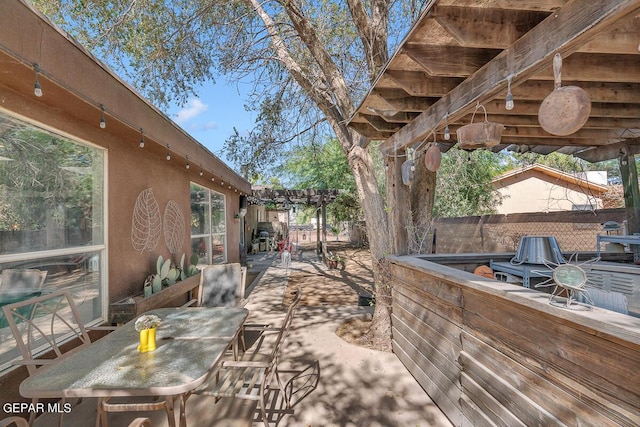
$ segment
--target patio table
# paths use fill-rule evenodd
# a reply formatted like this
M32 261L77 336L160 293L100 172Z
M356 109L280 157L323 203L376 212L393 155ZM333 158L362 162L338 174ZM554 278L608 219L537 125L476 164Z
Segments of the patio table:
M42 369L22 382L20 386L20 393L26 397L51 398L87 397L102 398L136 396L157 396L165 398L169 426L176 426L173 411L174 399L178 398L180 402L179 422L181 427L186 427L185 394L202 384L216 367L227 349L235 344L239 332L248 314L248 309L231 307L212 308L168 308L153 310L146 313L158 315L163 320L157 330L157 348L154 352L138 353L139 334L134 327L135 319L124 325L85 348L73 353L51 366ZM97 418L96 426L101 422Z

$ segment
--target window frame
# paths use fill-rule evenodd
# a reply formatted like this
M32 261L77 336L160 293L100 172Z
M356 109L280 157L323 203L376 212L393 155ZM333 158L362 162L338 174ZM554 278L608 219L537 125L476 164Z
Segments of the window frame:
M222 260L221 264L227 263L228 259L227 234L227 196L224 194L195 182L190 182L190 194L193 192L194 186L197 191L207 191L206 205L207 205L205 214L208 220L208 232L196 234L191 233L192 229L190 226L190 242L193 243L194 239L204 239L208 242L207 247L207 264L212 265L214 260L213 251L213 247L214 237L219 237L222 242L223 248ZM214 232L213 215L213 195L221 197L222 201L222 217L224 225L224 232ZM194 211L190 208L190 218ZM206 220L205 225L207 224Z

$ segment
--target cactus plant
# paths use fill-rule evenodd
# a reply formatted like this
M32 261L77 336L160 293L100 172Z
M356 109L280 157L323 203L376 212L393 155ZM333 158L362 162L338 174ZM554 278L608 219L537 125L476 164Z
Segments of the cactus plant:
M196 266L198 260L198 256L194 254L189 258L190 264L186 268L184 267L186 254L183 254L181 258L178 266L172 263L170 258L165 260L160 254L156 262L156 273L148 276L144 283L145 295L149 293L149 288L151 288L153 293L159 292L163 286L170 286L181 280L184 280L189 277L196 275L200 271Z

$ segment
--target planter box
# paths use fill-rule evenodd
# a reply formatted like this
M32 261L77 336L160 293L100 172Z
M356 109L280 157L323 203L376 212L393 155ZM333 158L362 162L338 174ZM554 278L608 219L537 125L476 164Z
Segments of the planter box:
M164 288L159 292L153 294L146 298L141 294L118 301L110 304L110 322L115 323L125 323L133 319L139 315L147 311L168 306L172 301L181 296L188 294L197 294L200 283L201 272L197 275L187 278L172 285Z

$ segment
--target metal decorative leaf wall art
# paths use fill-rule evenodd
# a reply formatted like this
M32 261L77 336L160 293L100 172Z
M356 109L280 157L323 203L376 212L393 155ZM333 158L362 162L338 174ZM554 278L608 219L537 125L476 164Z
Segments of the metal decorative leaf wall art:
M151 251L157 247L162 229L162 220L160 210L156 199L151 188L147 188L138 195L133 211L131 239L133 248L141 253L145 251Z
M170 253L174 254L180 251L184 242L186 229L184 216L177 202L170 200L165 207L163 225L165 242Z

